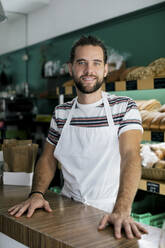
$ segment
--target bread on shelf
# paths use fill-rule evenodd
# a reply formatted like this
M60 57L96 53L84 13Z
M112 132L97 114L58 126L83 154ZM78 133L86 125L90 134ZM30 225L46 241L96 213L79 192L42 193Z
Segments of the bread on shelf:
M145 116L142 117L142 124L144 129L150 129L151 123L153 119L154 119L157 114L157 112L153 111L149 112L151 111L147 111L145 115Z
M126 81L127 77L128 74L135 69L139 67L136 66L131 66L133 67L126 68L120 75L120 81Z
M159 161L155 163L154 168L161 169L165 169L165 161L163 160L159 160Z
M158 101L155 99L151 99L149 100L135 100L136 103L141 115L143 128L147 130L165 130L165 114L164 109L165 111L165 105L162 106L159 101Z
M160 129L161 124L161 120L165 117L165 113L163 113L157 112L155 116L152 120L150 124L150 128L153 129Z
M127 81L134 80L145 79L149 77L154 77L155 75L154 71L153 71L152 67L149 67L141 66L139 67L138 67L131 71L127 74L126 79Z
M162 168L165 163L165 144L163 141L162 143L154 144L141 144L140 149L140 153L142 160L142 166L144 166L146 168L158 168L158 167Z
M149 110L147 111L159 110L161 107L161 103L155 99L152 99L148 100L135 100L136 103L139 110Z
M160 107L159 112L165 112L165 104L164 104Z
M165 58L160 58L153 61L153 62L148 65L148 67L151 67L153 71L155 76L158 76L165 75Z
M161 118L159 129L163 131L164 129L165 131L165 116L162 120Z

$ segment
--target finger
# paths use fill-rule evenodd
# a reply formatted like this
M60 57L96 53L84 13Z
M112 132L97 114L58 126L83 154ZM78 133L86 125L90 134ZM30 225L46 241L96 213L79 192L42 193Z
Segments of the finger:
M52 208L51 210L49 203L46 201L44 205L44 209L48 212L52 212Z
M14 210L16 208L17 208L18 205L14 205L16 206L12 206L12 207L8 209L8 212L10 212Z
M136 227L136 223L132 223L131 228L132 226L132 230L133 232L135 237L140 239L141 237L141 233L138 227L137 225Z
M125 232L127 238L129 239L133 239L134 237L133 232L132 234L132 229L134 224L132 223L130 223L126 221L125 222L124 220L123 225ZM136 233L137 231L137 227L135 231L135 227L134 230Z
M20 208L20 206L15 206L15 207L10 210L10 212L8 209L9 214L11 215L15 215L15 213L17 213Z
M34 211L39 207L34 207L30 206L28 209L27 216L29 219L34 213Z
M99 224L98 228L99 230L103 230L106 226L109 220L109 216L108 215L104 215Z
M19 217L22 216L23 213L28 209L29 205L30 204L27 204L21 207L20 208L15 215L15 217Z
M148 231L140 224L136 222L135 223L136 225L141 232L145 234L148 234Z
M115 222L114 223L114 233L116 238L119 239L121 238L121 233L122 225L121 221L117 221Z

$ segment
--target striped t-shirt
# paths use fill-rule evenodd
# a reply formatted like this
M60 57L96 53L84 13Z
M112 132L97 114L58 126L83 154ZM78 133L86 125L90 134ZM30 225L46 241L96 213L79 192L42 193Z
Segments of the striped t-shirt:
M141 117L135 102L131 98L124 96L117 96L107 93L107 97L111 111L114 123L118 129L118 135L128 130L135 129L143 130L141 122ZM88 128L103 127L108 126L108 123L103 102L102 99L97 102L92 104L81 104L77 102L76 106L71 119L70 125L84 127ZM55 110L52 117L48 134L47 141L52 144L56 146L60 137L62 129L67 119L69 113L75 100L75 97L73 100L62 104L55 107Z

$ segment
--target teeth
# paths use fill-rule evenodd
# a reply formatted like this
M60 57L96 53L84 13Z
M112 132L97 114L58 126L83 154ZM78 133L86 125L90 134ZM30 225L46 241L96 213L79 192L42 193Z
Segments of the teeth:
M96 79L93 77L83 77L83 80L90 81Z

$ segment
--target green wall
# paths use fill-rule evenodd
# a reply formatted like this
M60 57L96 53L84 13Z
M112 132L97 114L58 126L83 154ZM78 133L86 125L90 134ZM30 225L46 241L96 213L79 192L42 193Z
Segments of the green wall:
M0 56L0 70L4 67L6 73L12 77L12 83L13 87L18 84L20 84L28 80L31 92L37 95L47 90L47 79L43 79L41 75L42 68L44 61L53 60L60 60L62 64L67 62L69 56L70 48L75 40L76 40L83 34L90 34L95 35L105 42L108 49L113 48L122 54L126 52L130 55L127 60L127 66L142 65L146 65L152 61L160 57L165 57L165 2L146 9L110 20L75 31L31 46L27 49L29 56L28 64L22 60L22 57L25 52L25 49L23 49ZM116 92L116 94L124 94L132 97L135 99L161 98L161 103L165 103L163 96L165 92L162 90L157 90L155 95L155 90L151 91L145 90L147 91L131 92ZM55 104L57 104L57 100L42 99L38 101L39 112L48 114L52 113ZM60 78L60 82L62 83L64 79ZM55 79L54 84L58 80ZM52 89L53 87L53 81L52 83Z

